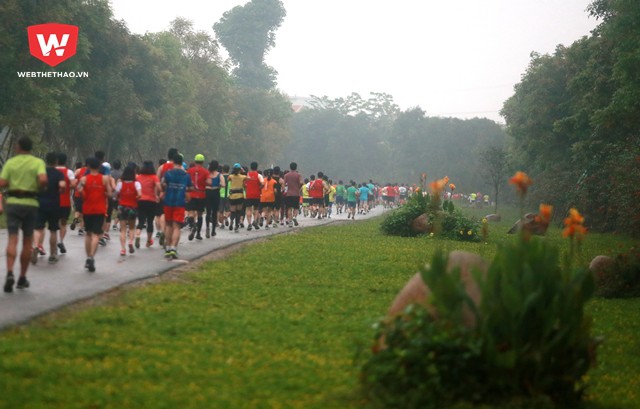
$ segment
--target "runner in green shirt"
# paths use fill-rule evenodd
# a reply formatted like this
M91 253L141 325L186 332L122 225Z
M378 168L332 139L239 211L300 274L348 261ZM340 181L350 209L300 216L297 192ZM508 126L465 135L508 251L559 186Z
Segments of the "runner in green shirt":
M6 188L9 196L6 202L6 215L9 238L6 250L7 262L7 274L4 288L4 292L12 292L15 281L13 270L17 253L19 229L23 231L23 245L20 257L21 269L16 288L20 289L29 288L29 283L26 276L31 256L33 235L38 208L37 194L39 189L47 186L47 176L44 161L30 154L33 145L31 140L27 137L21 137L18 141L16 147L16 155L7 161L0 174L0 188Z
M359 194L359 190L356 186L356 182L352 181L350 186L347 190L347 196L348 218L354 219L355 217L356 208L357 202L357 198Z

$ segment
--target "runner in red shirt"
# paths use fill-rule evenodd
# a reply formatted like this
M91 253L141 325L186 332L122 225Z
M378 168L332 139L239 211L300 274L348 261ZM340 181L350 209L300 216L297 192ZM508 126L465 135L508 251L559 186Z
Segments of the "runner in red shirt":
M162 181L165 173L173 169L174 167L173 159L174 155L178 154L178 149L174 148L170 148L167 154L168 160L158 167L157 174L158 180ZM164 205L163 200L160 200L159 205L157 216L156 225L160 234L159 237L159 244L163 247L165 244L165 220L164 211L160 212L159 209L164 209Z
M321 216L321 211L324 206L324 182L321 176L317 178L313 173L310 177L309 195L311 199L310 207L311 213L311 217L315 218L317 215L320 220Z
M201 232L203 223L203 214L206 203L206 194L207 180L210 172L203 165L205 158L203 154L197 154L194 159L195 163L193 167L189 168L187 172L191 178L193 189L190 193L191 200L186 205L186 209L189 213L189 221L190 233L188 237L189 241L193 240L195 235L196 240L202 240ZM194 221L197 215L197 222Z
M99 173L101 163L95 158L89 158L87 161L90 173L81 178L78 187L78 191L83 195L83 205L82 209L84 224L86 232L85 241L85 248L87 256L85 267L91 272L95 272L95 262L94 258L97 251L98 243L103 233L103 227L107 210L107 200L112 194L112 189L110 178Z
M118 198L118 217L120 224L120 238L121 248L120 255L125 257L126 253L125 248L128 228L129 243L128 245L129 253L134 254L135 223L138 213L138 201L141 196L141 183L136 180L135 168L132 166L127 166L124 170L119 181L116 184L116 191Z
M253 161L250 165L250 171L247 173L247 177L244 182L245 192L245 196L246 220L248 225L247 230L251 231L253 226L257 231L260 228L258 223L260 203L261 191L264 184L264 178L258 171L258 163Z
M135 244L136 248L140 248L141 229L146 228L147 234L146 248L153 245L154 219L158 212L159 203L159 199L161 191L160 181L157 176L152 161L145 161L140 172L135 178L141 185L141 196L138 202L138 218L139 222L137 226Z
M66 253L66 248L64 244L64 240L67 230L66 226L71 213L71 193L73 188L74 190L77 181L73 171L66 167L67 157L66 153L58 153L58 164L57 168L63 175L65 180L66 190L60 193L60 200L59 239L57 245L61 254Z

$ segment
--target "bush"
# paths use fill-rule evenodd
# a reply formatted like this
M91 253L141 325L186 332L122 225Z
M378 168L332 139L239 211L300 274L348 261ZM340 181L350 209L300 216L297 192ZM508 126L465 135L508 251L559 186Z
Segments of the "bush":
M426 213L430 221L434 226L434 233L450 239L461 241L481 241L480 235L481 231L480 222L468 218L455 208L453 202L449 201L444 201L441 208L439 200L434 200L428 195L424 196L420 193L411 196L405 205L389 214L383 221L381 225L381 229L385 234L406 237L413 237L419 235L411 229L411 222L421 215Z
M596 294L601 297L608 298L619 298L640 297L640 250L633 248L628 252L619 254L614 258L611 266L601 271L596 272Z
M386 348L373 355L363 368L363 386L369 396L387 407L418 408L440 408L457 401L479 402L512 401L525 398L527 402L553 402L561 407L571 407L580 401L584 387L583 378L593 362L597 343L590 335L591 319L584 314L584 307L594 290L592 275L587 269L573 270L560 268L559 251L542 241L521 239L498 250L485 278L478 273L474 275L482 294L482 303L476 306L466 293L457 271L446 273L447 258L441 253L434 256L431 267L422 271L423 280L432 291L430 302L438 312L438 320L434 321L422 308L412 307L388 324L381 323L375 338L384 337ZM477 326L472 329L464 328L461 311L466 307L475 313Z
M410 226L411 222L422 214L429 212L430 202L429 196L424 196L420 193L411 195L405 205L391 212L383 221L381 225L381 229L385 234L406 237L412 237L417 236L417 233L413 232Z

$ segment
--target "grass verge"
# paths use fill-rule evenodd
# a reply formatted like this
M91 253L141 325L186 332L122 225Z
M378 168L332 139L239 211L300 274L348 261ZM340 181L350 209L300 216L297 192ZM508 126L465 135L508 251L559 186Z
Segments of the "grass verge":
M490 259L496 250L494 244L506 239L503 225L492 226L489 244L441 241L436 239L387 237L379 234L379 220L321 227L272 238L243 249L226 259L205 263L199 271L182 275L180 279L129 290L101 305L44 318L0 333L0 407L95 408L205 408L362 408L367 406L358 393L358 366L353 363L358 352L369 346L373 332L370 325L383 315L395 295L422 262L429 258L438 247L474 251ZM590 374L590 406L600 408L638 408L640 404L637 394L640 369L638 337L640 300L595 300L589 307L595 318L595 332L608 338L600 352L600 366ZM628 244L626 238L592 234L583 248L584 260ZM559 230L549 231L549 240L561 240Z

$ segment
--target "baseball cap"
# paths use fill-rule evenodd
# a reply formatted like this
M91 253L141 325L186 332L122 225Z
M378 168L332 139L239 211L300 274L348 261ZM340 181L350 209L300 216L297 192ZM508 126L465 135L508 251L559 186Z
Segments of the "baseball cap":
M239 163L235 163L233 166L233 168L237 168L238 169L242 168L241 164Z
M204 162L205 160L205 156L202 154L196 154L194 160L196 162Z

